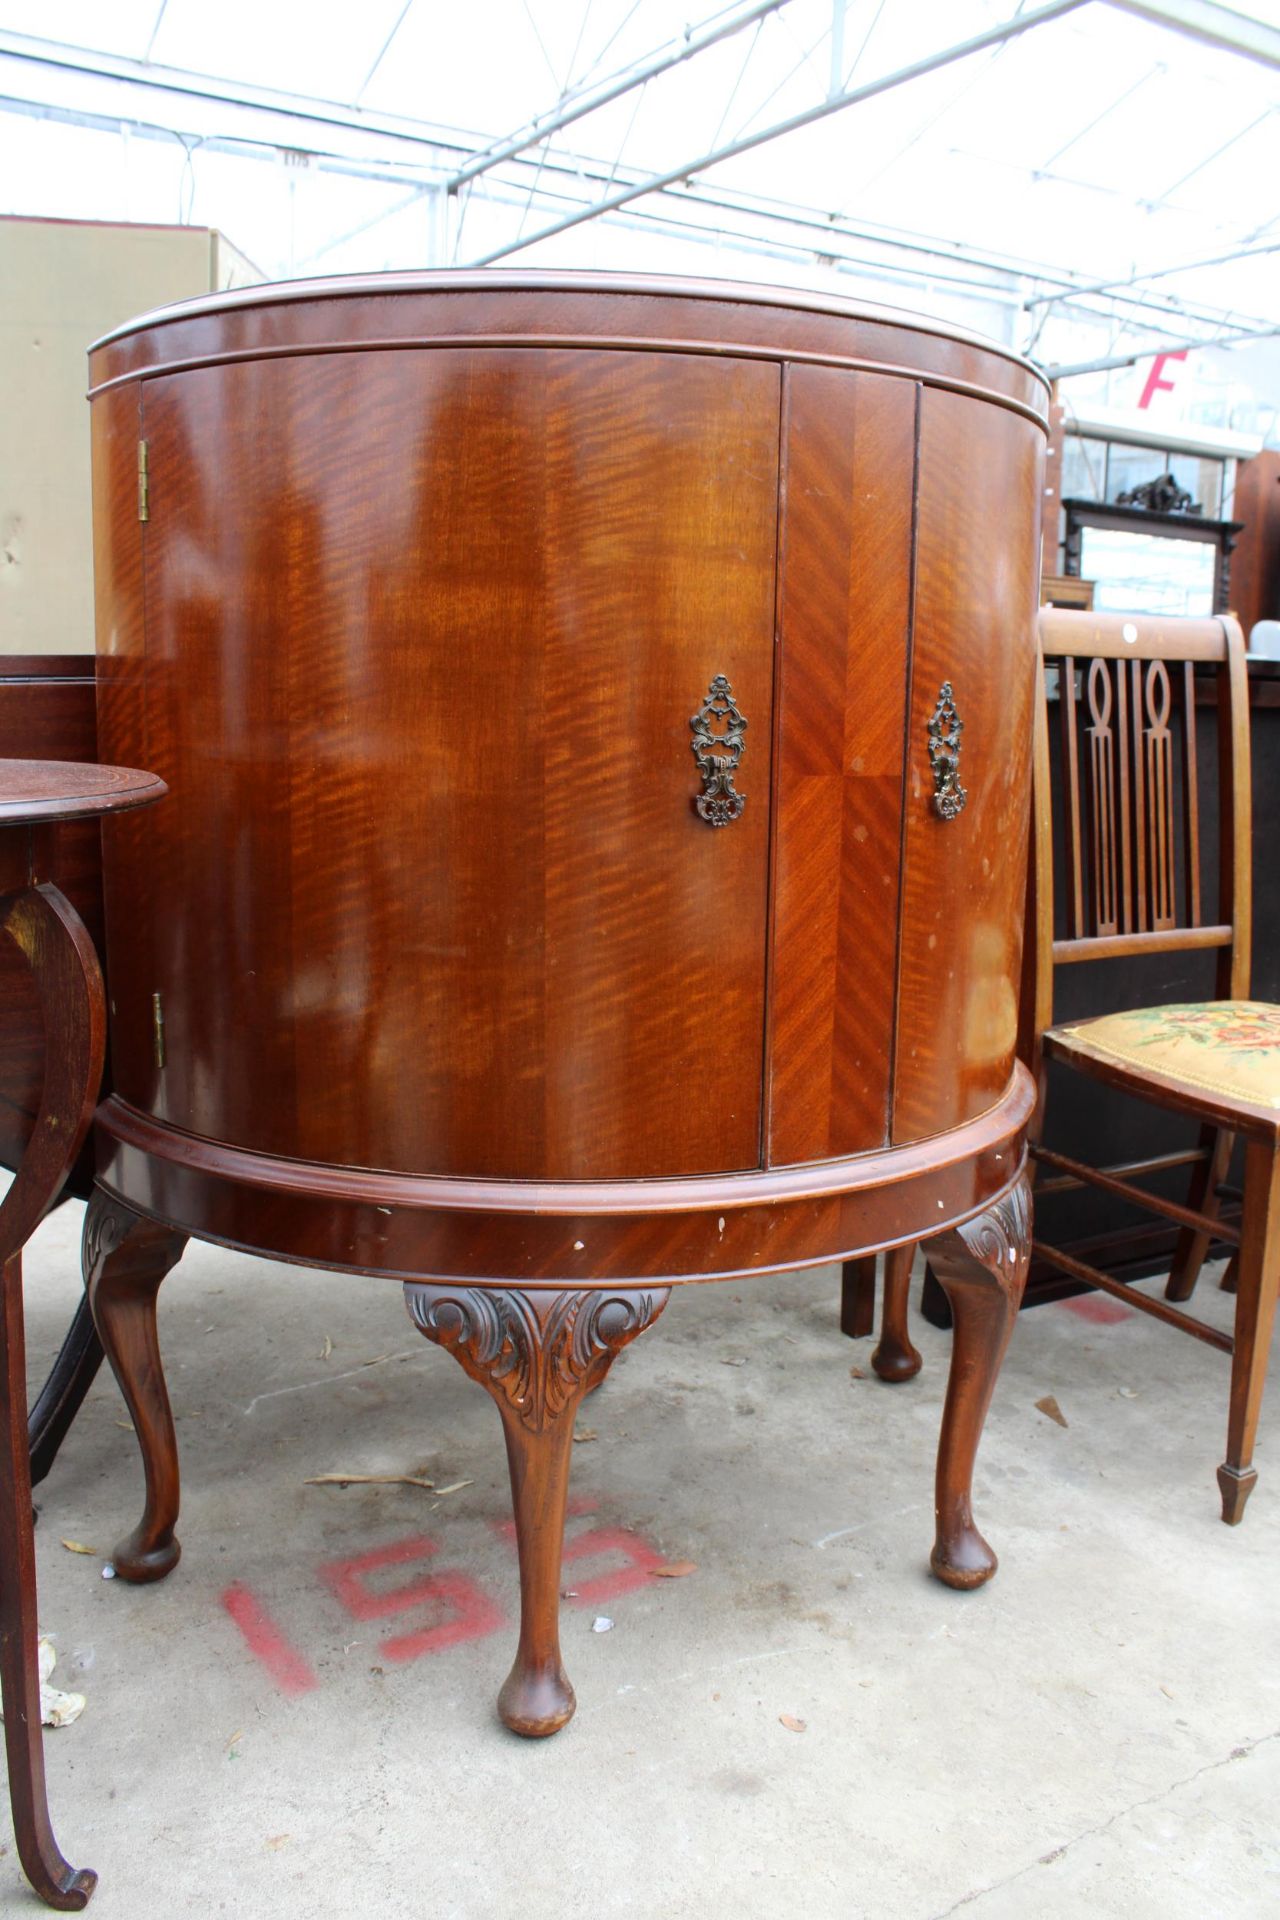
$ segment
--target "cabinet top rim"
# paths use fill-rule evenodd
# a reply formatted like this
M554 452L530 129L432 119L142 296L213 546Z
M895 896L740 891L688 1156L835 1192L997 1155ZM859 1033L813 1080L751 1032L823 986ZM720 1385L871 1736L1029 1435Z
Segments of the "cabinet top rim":
M1048 378L1032 361L978 332L906 309L852 300L816 290L727 280L566 270L418 270L280 281L187 299L146 312L109 331L91 345L91 354L156 328L263 308L394 296L519 294L636 296L656 300L709 302L826 316L940 338L993 356L1022 370L1049 393Z

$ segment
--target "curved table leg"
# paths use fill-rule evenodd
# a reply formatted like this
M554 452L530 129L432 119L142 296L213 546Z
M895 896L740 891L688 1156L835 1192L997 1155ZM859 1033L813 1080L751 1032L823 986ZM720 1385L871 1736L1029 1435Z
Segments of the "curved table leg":
M80 1299L52 1367L30 1411L28 1429L32 1486L38 1486L47 1476L101 1366L103 1350L95 1328L87 1298Z
M908 1317L908 1293L915 1243L889 1250L885 1256L884 1295L880 1339L871 1357L871 1364L878 1377L889 1383L900 1383L913 1377L921 1370L922 1360L910 1339Z
M953 1347L938 1455L936 1489L937 1534L930 1564L944 1583L963 1590L983 1584L997 1571L997 1558L972 1521L971 1496L973 1466L995 1384L1014 1325L1028 1271L1032 1224L1031 1187L1025 1173L1016 1186L985 1213L929 1244L928 1256L951 1305L954 1322Z
M668 1301L669 1289L638 1291L568 1291L467 1288L411 1283L404 1288L409 1314L425 1336L451 1351L467 1373L492 1395L503 1421L511 1478L521 1582L521 1625L516 1659L498 1698L499 1715L511 1730L531 1738L554 1734L571 1719L577 1702L562 1663L558 1634L560 1573L573 1426L581 1399L605 1377L616 1354L656 1320Z
M97 1331L132 1417L143 1460L145 1483L144 1514L132 1533L113 1550L112 1561L119 1577L136 1584L160 1580L176 1566L182 1549L174 1534L179 1512L180 1480L176 1436L159 1347L156 1317L158 1289L185 1249L187 1236L136 1213L96 1186L86 1209L81 1256L87 1294Z
M4 1444L0 1460L0 1671L10 1792L18 1856L34 1889L49 1906L66 1911L83 1910L96 1884L95 1872L74 1870L61 1854L52 1831L45 1782L37 1658L38 1618L32 1521L20 1249L55 1200L84 1139L100 1086L105 1042L105 1000L94 946L78 917L55 886L28 886L0 902L0 928L15 941L29 964L41 1004L46 1040L45 1080L40 1109L20 1167L0 1209L0 1258L4 1262L0 1309L0 1393L3 1397Z

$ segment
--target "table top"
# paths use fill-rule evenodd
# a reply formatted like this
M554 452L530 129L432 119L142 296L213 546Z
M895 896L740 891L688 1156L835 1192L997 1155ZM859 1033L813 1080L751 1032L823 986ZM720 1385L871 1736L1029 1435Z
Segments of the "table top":
M44 760L0 759L0 827L97 816L150 804L167 793L167 784L156 775L134 769L85 763Z

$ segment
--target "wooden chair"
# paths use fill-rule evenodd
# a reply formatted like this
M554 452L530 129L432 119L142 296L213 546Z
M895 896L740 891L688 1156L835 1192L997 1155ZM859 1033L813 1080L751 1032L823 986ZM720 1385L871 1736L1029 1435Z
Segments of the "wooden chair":
M1041 664L1036 713L1033 843L1021 1050L1042 1088L1032 1159L1052 1177L1036 1182L1039 1196L1092 1185L1166 1218L1181 1228L1163 1301L1038 1240L1034 1257L1232 1355L1226 1458L1218 1470L1224 1522L1238 1524L1257 1478L1252 1459L1280 1279L1280 1007L1249 1000L1251 917L1251 828L1248 694L1242 634L1235 620L1126 617L1043 608L1040 615ZM1044 1062L1046 1058L1201 1123L1194 1150L1094 1169L1045 1145ZM1055 967L1185 949L1217 952L1215 998L1053 1024ZM1216 919L1206 920L1200 873L1200 793L1194 717L1196 670L1212 669L1217 681L1219 893ZM1214 1237L1235 1245L1236 1308L1233 1338L1181 1311ZM906 1261L887 1274L881 1340L872 1364L889 1381L908 1377L919 1365L906 1330ZM1236 1135L1244 1141L1243 1217L1239 1229L1217 1217L1217 1194ZM867 1274L852 1261L846 1269L843 1325L866 1329ZM1134 1181L1185 1164L1193 1168L1186 1205L1149 1192ZM1056 674L1062 790L1050 792L1048 674ZM1064 862L1063 933L1055 937L1053 857L1055 811L1059 817Z

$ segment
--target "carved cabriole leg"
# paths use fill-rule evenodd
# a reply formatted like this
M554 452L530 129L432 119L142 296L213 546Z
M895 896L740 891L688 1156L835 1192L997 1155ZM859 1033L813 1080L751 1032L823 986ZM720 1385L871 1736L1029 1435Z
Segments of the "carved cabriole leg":
M1025 1175L1009 1193L980 1216L929 1244L928 1256L951 1305L954 1323L953 1346L937 1465L936 1496L937 1533L931 1563L934 1573L949 1586L966 1589L981 1585L996 1572L997 1558L972 1522L971 1489L974 1462L991 1397L1015 1321L1027 1275L1032 1228L1030 1184Z
M920 1371L922 1359L910 1340L908 1325L908 1298L910 1277L915 1248L913 1243L887 1251L885 1257L884 1295L880 1339L871 1357L872 1368L881 1379L890 1383L899 1383L911 1378Z
M567 1291L474 1288L412 1283L405 1286L406 1304L416 1325L430 1339L452 1352L467 1373L489 1391L502 1416L511 1477L521 1581L521 1624L516 1660L498 1698L499 1713L509 1728L525 1736L540 1737L556 1732L572 1717L576 1701L561 1660L558 1627L560 1574L573 1427L580 1400L604 1378L616 1354L656 1320L668 1301L669 1289L634 1291Z
M146 1492L143 1516L133 1533L113 1550L114 1571L127 1581L142 1583L162 1579L177 1564L181 1550L174 1533L179 1511L179 1473L176 1437L157 1336L156 1313L158 1288L184 1251L187 1236L139 1215L96 1187L86 1210L82 1247L83 1274L95 1325L131 1415L143 1459Z

